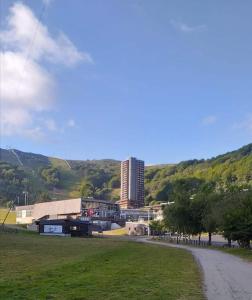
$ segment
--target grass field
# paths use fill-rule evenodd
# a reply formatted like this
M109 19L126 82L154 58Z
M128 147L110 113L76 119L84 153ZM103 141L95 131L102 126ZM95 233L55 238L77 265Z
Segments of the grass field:
M9 214L7 219L5 223L8 224L15 224L16 222L16 213L14 212L10 212L10 214ZM8 211L9 210L0 208L0 224L2 223Z
M0 233L0 299L10 300L17 299L33 300L46 299L80 299L146 299L167 299L194 300L203 299L200 272L190 253L180 249L166 248L154 245L146 245L134 242L115 240L108 238L92 238L86 239L76 238L42 237L35 234L8 234Z
M221 250L227 253L234 255L236 255L242 258L247 260L252 261L252 250L239 248L222 248Z
M252 261L252 249L234 248L221 247L213 246L209 246L208 249L212 249L225 252L226 253L241 257L242 258L249 261ZM162 240L162 242L166 242L168 243L170 242L166 240ZM192 244L191 247L194 247Z
M104 233L104 235L120 236L126 235L127 233L125 228L120 228L118 229L106 231L102 232Z

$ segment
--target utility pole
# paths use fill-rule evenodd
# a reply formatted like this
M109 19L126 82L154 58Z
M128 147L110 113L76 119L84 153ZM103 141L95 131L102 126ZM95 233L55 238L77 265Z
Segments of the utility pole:
M11 210L14 206L15 202L13 200L10 204L9 210L8 211L2 223L2 227L4 227L5 221L6 221Z

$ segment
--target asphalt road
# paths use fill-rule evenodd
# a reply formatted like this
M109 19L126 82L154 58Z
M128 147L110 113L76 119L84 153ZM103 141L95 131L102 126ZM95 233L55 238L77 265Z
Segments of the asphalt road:
M243 260L238 257L215 250L201 248L197 248L180 245L169 244L164 242L158 242L150 241L145 238L139 238L137 241L146 243L159 244L164 246L182 248L190 251L201 266L204 277L204 287L206 296L208 300L252 300L252 263Z

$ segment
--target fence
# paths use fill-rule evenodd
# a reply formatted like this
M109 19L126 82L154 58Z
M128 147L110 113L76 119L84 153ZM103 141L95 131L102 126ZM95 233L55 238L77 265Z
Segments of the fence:
M155 240L164 240L170 243L177 244L193 246L198 247L212 247L210 246L218 247L229 247L228 244L222 243L218 243L212 242L211 246L208 241L197 240L185 238L173 237L167 236L163 235L165 236L153 236L152 238ZM235 248L238 246L232 245L231 244L231 248Z

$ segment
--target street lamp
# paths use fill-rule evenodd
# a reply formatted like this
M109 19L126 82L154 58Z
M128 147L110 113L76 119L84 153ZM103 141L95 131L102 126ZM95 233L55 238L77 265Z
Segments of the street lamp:
M152 210L150 207L148 210L148 236L150 236L150 213Z

